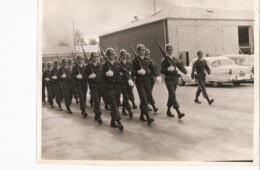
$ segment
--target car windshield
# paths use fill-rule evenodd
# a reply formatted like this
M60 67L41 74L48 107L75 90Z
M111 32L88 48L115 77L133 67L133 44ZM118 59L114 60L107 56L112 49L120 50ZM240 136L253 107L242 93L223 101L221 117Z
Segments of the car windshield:
M222 66L233 65L234 64L231 60L227 59L220 59L213 61L211 64L212 67L217 67Z

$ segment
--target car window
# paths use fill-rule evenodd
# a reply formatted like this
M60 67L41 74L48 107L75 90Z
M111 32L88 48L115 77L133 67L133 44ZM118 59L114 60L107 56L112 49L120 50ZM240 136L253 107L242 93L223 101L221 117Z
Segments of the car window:
M246 59L244 58L239 57L235 59L235 63L239 65L243 63L243 61L244 63Z
M221 65L220 60L216 60L210 64L212 65L210 66L215 67L219 67Z
M222 66L233 65L233 62L231 60L227 59L222 59L221 58L220 63Z

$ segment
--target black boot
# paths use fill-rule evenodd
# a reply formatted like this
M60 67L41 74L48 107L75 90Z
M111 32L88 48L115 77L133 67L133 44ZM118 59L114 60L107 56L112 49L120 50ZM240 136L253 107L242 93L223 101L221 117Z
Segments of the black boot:
M139 117L140 121L146 122L147 121L144 115L144 114L141 113L140 118Z
M150 111L154 110L153 109L149 107L149 104L148 106L148 110Z
M95 114L94 120L97 121L100 125L102 123L102 119L100 115Z
M158 109L155 105L156 104L152 104L153 109L155 113L159 110Z
M173 117L175 116L171 113L170 108L172 107L168 107L167 114L168 117Z
M52 104L49 105L51 106L49 107L54 108L54 105Z
M124 106L123 105L122 111L122 115L128 115Z
M70 108L71 107L67 107L67 112L68 114L72 114L72 112Z
M115 123L117 122L112 118L111 119L110 126L113 128L117 128L119 126Z
M214 101L214 99L212 99L210 100L207 96L206 100L207 99L209 105L211 105Z
M59 110L63 110L60 103L59 105L58 103Z
M136 109L137 107L137 106L133 100L132 105L133 109Z
M197 97L194 101L195 103L200 104L201 104L201 100L200 102Z
M130 120L131 118L132 120L133 114L134 113L130 110L128 110Z
M82 110L82 112L81 113L84 118L86 118L88 114L84 111L86 110Z
M79 104L78 98L75 98L76 102L76 104Z
M117 120L118 127L120 131L123 131L124 129L123 125L122 125L120 120Z
M180 119L185 116L185 114L180 112L178 108L176 108L177 113L178 115L178 119Z
M146 114L147 120L147 124L149 125L155 120L149 116L149 113Z
M110 108L108 104L106 102L105 106L105 110L110 110Z

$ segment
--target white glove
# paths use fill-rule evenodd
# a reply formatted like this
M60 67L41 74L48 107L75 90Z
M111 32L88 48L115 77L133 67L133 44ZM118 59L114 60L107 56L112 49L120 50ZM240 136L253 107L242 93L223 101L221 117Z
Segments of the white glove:
M171 66L170 67L169 66L167 70L171 72L175 69L173 68L175 67Z
M49 78L45 78L46 81L50 81L50 79Z
M51 76L53 77L51 78L56 80L57 78L57 76Z
M61 76L62 78L66 78L66 74L62 74Z
M110 70L109 69L106 73L106 74L108 77L112 77L113 76L113 72Z
M90 79L96 78L96 74L92 73L89 77L90 78L92 78Z
M144 69L140 69L138 72L138 74L143 75L145 75L146 71Z
M129 86L133 87L134 86L134 82L130 79L128 81Z
M124 74L120 72L121 77L122 75Z
M78 74L77 77L78 79L82 79L82 75L80 74Z
M129 75L131 75L131 71L129 71Z
M162 80L161 76L157 76L156 79L159 84L160 82L161 84Z

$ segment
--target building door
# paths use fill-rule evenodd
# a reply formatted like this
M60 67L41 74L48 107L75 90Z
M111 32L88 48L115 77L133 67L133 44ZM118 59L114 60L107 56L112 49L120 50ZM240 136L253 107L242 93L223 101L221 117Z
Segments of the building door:
M238 29L239 45L240 53L245 54L252 54L253 52L253 31L252 27L248 26L239 26Z

